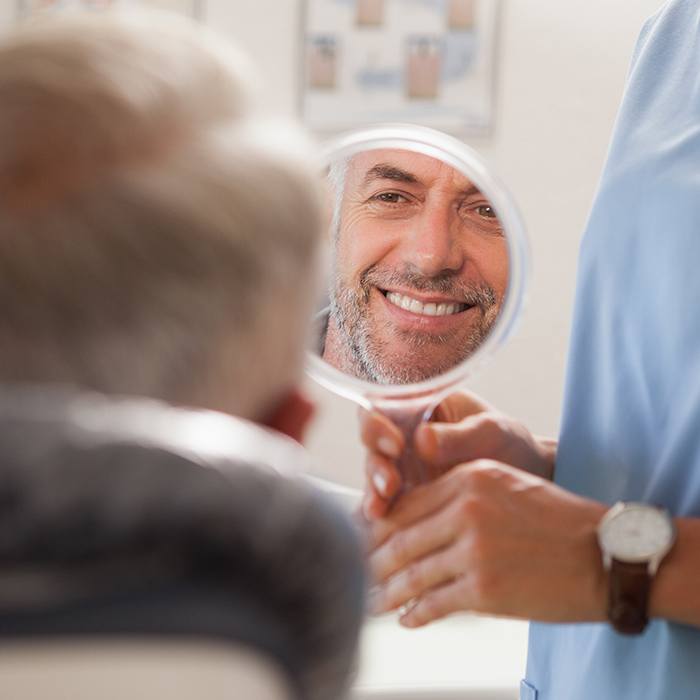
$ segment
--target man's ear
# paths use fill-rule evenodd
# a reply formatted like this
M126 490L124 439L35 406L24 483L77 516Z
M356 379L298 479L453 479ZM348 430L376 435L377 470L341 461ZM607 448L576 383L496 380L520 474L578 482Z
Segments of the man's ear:
M285 394L269 415L260 422L266 426L289 436L298 442L302 444L306 429L314 413L314 404L299 389L295 388Z

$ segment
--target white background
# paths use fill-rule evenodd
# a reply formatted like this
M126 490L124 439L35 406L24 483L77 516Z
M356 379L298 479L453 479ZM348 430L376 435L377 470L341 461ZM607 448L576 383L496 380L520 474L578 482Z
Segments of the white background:
M661 6L663 0L505 0L502 19L495 127L491 138L469 141L487 158L515 195L524 216L533 246L534 274L527 311L515 337L470 385L497 406L525 421L534 431L552 434L558 429L578 246L606 152L634 42L643 20ZM298 106L301 9L299 0L206 0L205 21L234 39L252 55L264 79L260 95L266 107L281 114L296 115ZM350 404L310 385L309 389L319 400L319 415L308 438L318 472L357 486L361 483L361 453L356 436L356 411ZM0 0L0 26L9 26L14 15L15 2Z

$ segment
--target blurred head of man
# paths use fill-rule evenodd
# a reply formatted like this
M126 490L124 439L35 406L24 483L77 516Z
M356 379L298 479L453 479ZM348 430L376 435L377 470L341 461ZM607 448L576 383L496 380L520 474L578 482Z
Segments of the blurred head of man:
M105 393L150 396L172 403L215 409L297 432L301 400L296 391L314 282L311 273L321 221L319 199L306 142L292 127L260 121L248 101L249 66L232 48L205 30L173 17L134 15L119 18L83 17L52 19L21 30L0 43L0 270L0 382L61 382Z
M466 177L440 160L408 150L389 149L367 151L331 168L331 178L338 194L335 213L334 276L331 288L331 306L323 357L341 370L370 381L397 384L422 381L451 369L474 352L488 335L498 316L508 285L508 250L502 227L489 201Z

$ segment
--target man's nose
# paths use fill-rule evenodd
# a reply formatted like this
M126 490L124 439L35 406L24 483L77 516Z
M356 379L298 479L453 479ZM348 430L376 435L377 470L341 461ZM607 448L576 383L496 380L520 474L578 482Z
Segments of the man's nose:
M457 224L448 205L441 203L437 203L424 207L420 214L411 221L410 230L406 232L402 247L405 262L425 277L433 277L442 273L458 271L464 263L464 255L459 239L459 233Z

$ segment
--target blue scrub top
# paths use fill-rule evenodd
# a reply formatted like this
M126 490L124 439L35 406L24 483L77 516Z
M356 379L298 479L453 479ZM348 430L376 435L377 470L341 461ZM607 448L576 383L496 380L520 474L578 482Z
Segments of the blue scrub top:
M610 151L582 245L562 430L554 480L567 489L602 502L633 500L663 505L675 515L700 517L700 308L700 228L700 3L696 0L672 0L647 22L637 45ZM621 637L608 624L531 625L527 676L521 687L522 700L698 700L700 696L700 629L657 620L639 637Z

